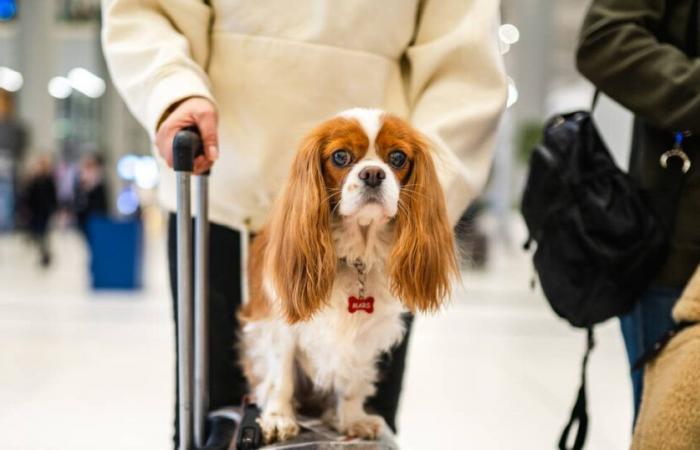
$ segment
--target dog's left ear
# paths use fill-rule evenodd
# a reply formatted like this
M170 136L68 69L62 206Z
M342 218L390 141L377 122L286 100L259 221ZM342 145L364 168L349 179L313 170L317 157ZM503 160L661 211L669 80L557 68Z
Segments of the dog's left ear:
M281 302L281 312L290 323L307 320L328 301L335 273L336 262L330 227L330 208L328 202L328 196L321 168L321 153L324 140L324 131L318 128L305 138L293 161L289 180L281 197L276 204L270 224L270 235L265 261L266 272L270 276L277 294Z
M410 176L400 194L401 205L397 217L397 236L389 259L389 271L392 292L412 311L435 311L450 294L452 279L458 275L457 263L452 230L450 226L445 204L445 197L438 179L427 141L421 136L417 135L413 140L414 157Z

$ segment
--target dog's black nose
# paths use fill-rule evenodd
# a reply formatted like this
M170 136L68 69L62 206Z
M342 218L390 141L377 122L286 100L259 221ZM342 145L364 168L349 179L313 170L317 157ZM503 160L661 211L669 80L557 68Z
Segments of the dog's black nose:
M383 169L379 167L375 166L369 166L364 168L360 171L358 175L361 180L368 186L373 188L379 186L382 182L383 179L385 179L386 175Z

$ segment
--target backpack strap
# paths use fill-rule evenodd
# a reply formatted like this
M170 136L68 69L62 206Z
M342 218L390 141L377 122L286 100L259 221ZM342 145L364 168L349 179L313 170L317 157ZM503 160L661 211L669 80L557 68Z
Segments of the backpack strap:
M581 384L578 392L577 399L573 407L569 421L564 429L560 438L558 446L559 450L581 450L585 443L588 426L588 419L586 389L586 370L589 356L595 345L594 335L592 325L587 328L587 344L582 363L581 372ZM567 447L567 443L574 424L578 425L574 443L571 448Z
M596 88L595 88L591 103L590 109L591 115L592 115L596 108L600 97L600 89Z

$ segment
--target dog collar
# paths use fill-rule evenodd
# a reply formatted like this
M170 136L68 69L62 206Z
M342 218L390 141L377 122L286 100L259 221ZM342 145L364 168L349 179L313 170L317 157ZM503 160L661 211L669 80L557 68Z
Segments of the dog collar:
M353 296L348 296L348 312L352 314L358 311L363 311L369 314L374 313L374 298L371 296L365 296L366 272L366 265L359 257L353 261L352 265L355 269L357 273L359 293L357 297ZM341 259L347 263L346 258Z

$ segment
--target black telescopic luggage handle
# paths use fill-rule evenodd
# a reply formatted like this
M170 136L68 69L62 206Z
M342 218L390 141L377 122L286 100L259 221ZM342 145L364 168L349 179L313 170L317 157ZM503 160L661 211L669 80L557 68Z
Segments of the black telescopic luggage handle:
M204 154L203 143L197 128L193 126L182 129L176 134L173 141L173 169L177 172L186 172L191 173L194 169L194 161L196 157ZM204 175L210 175L208 170Z
M206 440L205 433L206 418L208 411L207 384L208 372L207 337L208 331L208 254L209 242L208 209L208 172L195 177L196 193L194 271L193 270L192 219L190 191L190 177L194 169L194 159L203 153L202 140L196 127L188 127L178 132L173 139L173 168L176 172L177 194L177 310L179 423L179 450L190 450L203 448ZM194 284L192 278L194 272Z

